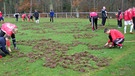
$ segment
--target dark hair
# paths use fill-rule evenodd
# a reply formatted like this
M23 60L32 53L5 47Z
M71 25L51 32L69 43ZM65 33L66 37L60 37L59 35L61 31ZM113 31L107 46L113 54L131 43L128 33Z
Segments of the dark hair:
M110 29L106 28L104 29L104 33L105 33Z
M121 10L121 8L117 9L120 10Z

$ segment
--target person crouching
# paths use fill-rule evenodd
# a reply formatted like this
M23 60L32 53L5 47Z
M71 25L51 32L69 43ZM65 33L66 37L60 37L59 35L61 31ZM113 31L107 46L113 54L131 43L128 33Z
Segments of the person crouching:
M4 37L0 37L0 56L1 58L7 56L5 55L10 55L10 53L9 53L11 50L9 47L7 51L6 47L7 46L5 45L10 46L10 39L9 41L10 37L11 36L5 35Z
M120 31L115 29L111 29L105 28L104 31L104 33L108 34L109 36L108 35L109 39L108 42L103 46L107 47L105 46L113 47L117 46L121 49L123 45L122 44L124 41L124 36ZM109 43L113 42L112 43L112 44Z

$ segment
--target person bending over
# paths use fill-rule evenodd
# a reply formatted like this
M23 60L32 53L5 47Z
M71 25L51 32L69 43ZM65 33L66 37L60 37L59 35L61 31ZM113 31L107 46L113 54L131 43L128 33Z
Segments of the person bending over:
M124 36L120 31L115 29L111 29L105 28L104 31L104 33L108 34L109 40L108 41L104 46L114 47L117 46L121 49L123 45L122 44L124 41ZM111 43L113 44L110 44Z

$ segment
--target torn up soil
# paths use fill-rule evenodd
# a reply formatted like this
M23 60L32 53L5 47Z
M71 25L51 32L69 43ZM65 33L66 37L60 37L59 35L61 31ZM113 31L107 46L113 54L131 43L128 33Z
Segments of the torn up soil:
M78 46L80 44L86 45L92 50L100 50L103 48L98 48L98 45L93 45L87 44L77 41L72 42L72 44L63 44L58 42L51 39L43 39L39 40L26 40L28 41L23 40L18 42L17 43L21 45L33 46L33 50L34 50L36 51L25 54L21 52L18 51L17 54L17 56L12 56L15 57L19 57L17 58L23 57L27 57L30 59L25 62L29 62L32 63L39 59L44 58L44 61L43 66L46 67L54 68L58 66L60 66L64 68L71 69L77 71L84 72L88 72L89 70L98 69L98 68L108 66L109 64L110 59L104 58L100 58L91 54L90 53L86 51L77 53L75 53L72 55L66 55L67 51L71 49L70 47ZM94 63L96 64L94 65L98 67L91 66L93 65L90 63ZM36 43L38 44L35 44ZM33 45L34 44L36 45Z

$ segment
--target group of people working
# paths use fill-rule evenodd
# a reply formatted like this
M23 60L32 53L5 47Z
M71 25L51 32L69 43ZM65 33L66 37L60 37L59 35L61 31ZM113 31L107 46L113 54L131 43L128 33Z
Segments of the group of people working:
M11 23L3 23L0 29L0 58L3 57L7 56L5 55L10 55L10 51L11 53L12 51L10 47L10 37L12 38L13 46L14 44L14 49L17 49L15 35L16 34L18 30L16 25ZM104 46L114 47L117 46L120 48L122 48L123 45L121 44L123 43L125 38L123 34L118 30L114 29L110 29L106 28L104 29L104 33L108 34L109 39L108 41ZM124 32L126 35L126 31L127 25L131 25L130 28L130 33L132 33L132 31L135 21L134 22L135 18L135 8L130 8L124 12L124 25L125 23ZM90 12L90 20L92 24L92 29L93 31L97 29L98 14L95 12ZM118 14L116 14L118 22L118 27L122 27L122 22L121 24L123 16L121 11L119 8ZM103 6L102 13L102 26L105 26L105 24L107 16L106 8L104 7ZM36 23L39 23L39 13L35 10L34 16L35 16ZM50 22L53 22L53 19L54 13L51 9L50 16ZM2 21L1 15L0 13L0 18ZM31 15L27 16L30 18L31 18ZM26 17L21 17L24 18ZM6 48L7 45L7 50ZM132 20L133 18L133 22Z
M130 25L130 31L129 31L132 35L133 33L133 28L135 31L135 7L131 8L130 8L125 11L124 14L122 13L121 9L118 9L118 13L116 15L118 26L118 28L121 28L122 26L122 19L124 19L124 34L128 33L127 32L126 29L127 31L127 26ZM115 29L111 29L105 28L104 31L104 33L108 34L109 36L108 35L109 39L108 41L104 46L114 47L117 46L120 48L122 48L123 45L122 44L124 41L124 36L120 31ZM90 12L89 17L89 19L92 25L92 31L96 30L97 28L98 17L98 13L96 12ZM105 26L106 21L107 17L107 12L105 7L104 5L102 11L101 9L102 22L102 26ZM113 44L110 44L111 43Z
M33 18L34 16L35 18L35 22L38 23L39 23L39 13L36 9L35 12L33 14L31 13L27 15L26 13L25 13L21 15L22 21L27 21L28 18L28 21L32 21L30 20L34 21ZM53 22L54 21L53 17L54 19L54 11L52 9L49 14L50 14L50 22ZM15 13L14 16L16 19L16 21L18 21L19 15L19 13Z

